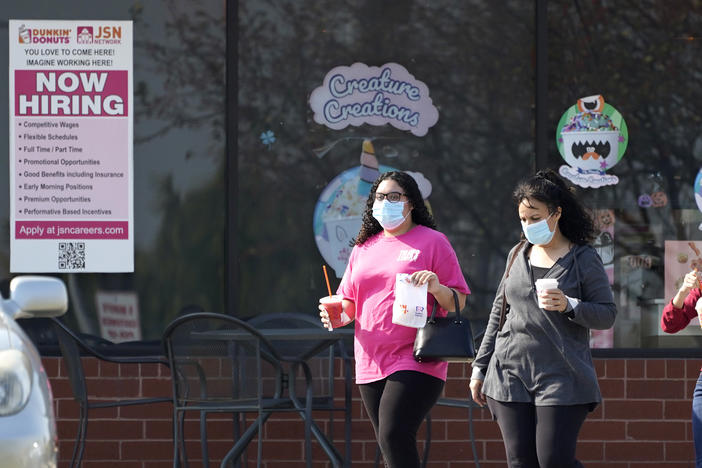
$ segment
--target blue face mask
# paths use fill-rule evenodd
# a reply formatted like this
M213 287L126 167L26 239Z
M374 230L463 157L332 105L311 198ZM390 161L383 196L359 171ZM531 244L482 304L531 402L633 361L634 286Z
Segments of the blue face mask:
M530 243L535 245L540 244L548 244L554 236L555 231L550 231L547 221L553 215L551 214L545 219L532 224L527 224L522 221L522 227L526 238Z
M406 218L403 214L405 203L401 201L392 203L386 200L381 201L375 201L372 208L372 215L380 224L384 229L389 230L397 228L404 222Z

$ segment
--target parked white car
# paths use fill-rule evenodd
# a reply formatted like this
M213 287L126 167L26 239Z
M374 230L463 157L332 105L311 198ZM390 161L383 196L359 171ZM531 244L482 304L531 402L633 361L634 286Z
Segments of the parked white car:
M21 276L13 279L10 284L10 298L1 300L0 315L0 468L55 468L57 464L57 438L51 388L37 349L14 319L23 318L60 316L66 312L68 303L66 288L61 280L52 277L30 276Z

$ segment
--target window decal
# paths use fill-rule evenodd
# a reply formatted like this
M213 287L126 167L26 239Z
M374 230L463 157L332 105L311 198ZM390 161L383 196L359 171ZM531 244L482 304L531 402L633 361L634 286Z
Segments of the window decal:
M315 206L313 217L313 227L317 248L327 264L333 268L337 277L342 278L352 249L352 241L357 235L360 229L367 199L372 185L381 173L398 169L378 163L374 146L370 139L364 139L362 144L359 165L343 171L331 180L322 191ZM427 208L432 212L428 199L432 191L432 184L422 173L405 171L414 178L418 185Z
M603 186L617 184L619 180L617 176L605 173L622 159L628 142L628 133L626 124L620 113L613 107L605 102L602 95L594 95L578 99L577 103L565 111L558 124L556 131L556 139L559 152L568 165L561 166L559 173L578 186L597 188Z
M388 124L401 130L406 130L417 136L424 136L438 120L438 110L432 103L427 86L421 81L417 80L401 65L394 63L387 63L377 68L359 62L349 66L338 66L328 72L321 85L312 92L309 101L314 114L314 121L320 124L336 130L345 129L348 125L359 126L365 124L380 126Z

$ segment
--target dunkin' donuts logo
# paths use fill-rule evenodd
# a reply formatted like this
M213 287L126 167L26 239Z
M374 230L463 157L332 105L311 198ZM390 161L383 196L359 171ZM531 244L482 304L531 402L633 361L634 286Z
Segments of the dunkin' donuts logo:
M22 24L18 29L18 42L21 44L69 44L71 31L70 29L55 28L32 28Z
M90 26L77 26L77 42L80 44L120 44L122 36L122 26L100 26L96 27Z
M27 44L31 43L31 31L23 24L19 27L18 40L20 44Z

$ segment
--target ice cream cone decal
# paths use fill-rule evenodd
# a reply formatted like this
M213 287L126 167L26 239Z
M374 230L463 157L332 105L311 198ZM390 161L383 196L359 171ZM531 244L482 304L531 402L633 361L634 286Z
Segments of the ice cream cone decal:
M371 141L367 139L363 141L360 159L360 167L359 176L360 178L358 190L358 194L367 195L370 191L370 187L379 175L379 164L375 154L374 146Z

